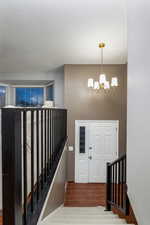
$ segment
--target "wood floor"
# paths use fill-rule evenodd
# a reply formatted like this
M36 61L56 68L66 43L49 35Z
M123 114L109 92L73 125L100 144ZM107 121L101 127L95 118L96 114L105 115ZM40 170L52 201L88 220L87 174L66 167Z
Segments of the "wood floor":
M2 225L2 216L0 216L0 225Z
M65 199L64 206L77 207L77 206L82 207L88 207L101 206L105 206L105 194L106 196L105 189L105 184L99 184L95 183L89 184L80 184L82 183L77 184L73 182L69 182L67 186L67 190L65 195Z

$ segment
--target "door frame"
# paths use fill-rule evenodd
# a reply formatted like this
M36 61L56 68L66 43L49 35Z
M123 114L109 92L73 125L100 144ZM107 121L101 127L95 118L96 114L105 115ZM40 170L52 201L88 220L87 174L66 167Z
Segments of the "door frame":
M117 147L116 154L118 159L119 153L119 120L75 120L75 182L78 183L78 174L77 170L78 166L78 160L79 144L79 132L78 128L79 124L81 126L85 125L84 126L91 124L90 123L110 124L114 124L116 125L117 133ZM85 138L86 145L88 144L88 140L87 142ZM85 137L86 139L86 134ZM86 132L88 132L87 130Z

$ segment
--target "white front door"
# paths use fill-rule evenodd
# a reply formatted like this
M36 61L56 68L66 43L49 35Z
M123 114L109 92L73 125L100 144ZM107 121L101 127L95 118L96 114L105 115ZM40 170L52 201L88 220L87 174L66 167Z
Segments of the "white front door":
M118 156L118 121L76 121L76 135L75 140L76 138L75 151L75 181L78 183L106 183L106 163L114 161Z

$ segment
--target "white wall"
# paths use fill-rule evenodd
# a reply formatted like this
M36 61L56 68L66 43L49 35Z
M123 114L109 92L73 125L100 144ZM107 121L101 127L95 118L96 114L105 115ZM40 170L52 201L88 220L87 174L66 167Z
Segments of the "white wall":
M134 210L139 223L139 225L150 225L150 157L150 1L146 0L128 0L128 95L127 136L127 140L128 180L128 188L130 200L132 204Z
M44 72L38 73L0 73L0 82L6 80L4 81L17 80L22 80L33 81L33 80L37 81L41 80L54 81L55 85L54 96L55 94L55 103L56 107L63 107L64 105L64 67L62 66L52 71L45 73ZM9 103L11 100L10 98L10 100Z

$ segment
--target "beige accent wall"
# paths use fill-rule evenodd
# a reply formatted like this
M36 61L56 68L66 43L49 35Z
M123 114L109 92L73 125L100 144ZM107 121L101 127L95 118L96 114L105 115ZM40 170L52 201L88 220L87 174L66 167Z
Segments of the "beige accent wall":
M104 90L96 91L87 89L87 82L88 78L93 77L94 79L98 79L100 71L99 65L65 65L64 69L65 89L64 87L65 102L65 106L68 110L68 141L70 146L75 146L75 120L119 120L119 155L123 154L126 150L126 107L127 85L127 65L117 65L104 65L103 69L106 74L108 79L110 80L112 76L117 76L119 80L119 88L113 88L110 90ZM68 152L68 180L72 181L74 178L75 156L74 152Z

